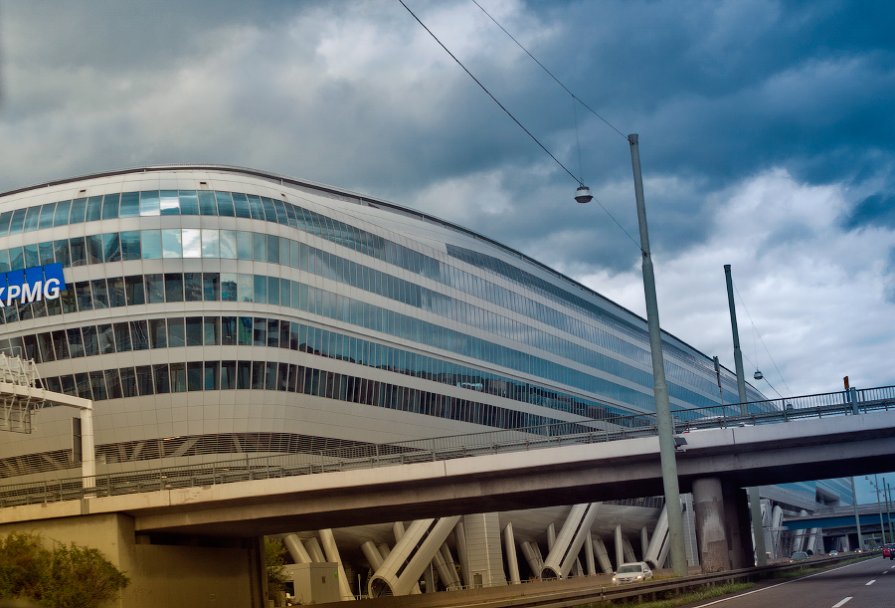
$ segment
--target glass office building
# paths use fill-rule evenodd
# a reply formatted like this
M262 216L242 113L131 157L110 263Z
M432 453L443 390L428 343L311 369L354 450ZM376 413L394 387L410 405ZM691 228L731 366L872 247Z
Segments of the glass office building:
M330 187L252 170L211 166L165 166L104 173L24 188L0 195L0 273L60 263L68 287L59 298L25 302L0 294L0 352L35 360L45 388L93 400L98 475L274 455L313 456L329 450L377 447L387 452L400 442L503 429L588 429L605 424L638 425L655 410L646 320L529 257L462 227L386 202ZM0 475L6 484L73 477L80 474L74 410L55 406L35 413L30 435L6 433L0 449ZM738 402L735 375L674 336L662 335L671 406L681 420L706 415L686 410ZM806 486L794 494L811 504L815 493ZM628 533L637 536L646 509ZM749 400L764 397L750 385Z
M538 262L469 230L396 205L336 189L245 169L187 166L112 172L25 188L0 196L0 272L54 263L62 264L68 288L59 299L0 307L0 351L36 360L46 388L94 400L99 464L164 465L187 463L191 457L284 453L566 422L571 424L653 411L652 376L645 320ZM717 375L711 359L666 333L663 346L673 410L737 402L735 379L727 369ZM8 442L0 451L6 477L28 478L73 467L67 425L72 413L53 408L36 414L33 435Z

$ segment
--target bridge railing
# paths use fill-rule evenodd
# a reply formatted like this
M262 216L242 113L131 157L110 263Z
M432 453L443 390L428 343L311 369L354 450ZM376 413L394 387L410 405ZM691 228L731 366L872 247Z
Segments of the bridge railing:
M381 444L360 444L310 452L226 458L211 456L190 456L190 464L148 469L135 468L95 476L95 487L84 488L81 476L29 483L0 485L0 507L78 499L88 496L104 496L214 485L239 481L266 479L452 459L487 454L524 451L565 445L597 443L656 435L655 414L639 414L598 420L589 419L521 428ZM676 433L684 433L692 430L778 423L813 417L841 416L895 408L895 386L883 387L673 411Z

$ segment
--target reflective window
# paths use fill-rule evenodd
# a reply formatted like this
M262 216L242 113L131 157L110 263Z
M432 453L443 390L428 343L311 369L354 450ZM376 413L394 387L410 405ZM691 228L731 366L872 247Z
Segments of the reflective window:
M219 362L215 361L205 361L204 366L203 388L208 391L220 389L218 381L219 375Z
M114 219L118 218L119 212L119 204L121 195L116 193L117 194L108 194L103 197L102 212L102 219Z
M105 279L98 279L91 281L91 285L93 294L93 299L92 301L94 309L104 309L109 307L109 298Z
M76 224L85 222L86 206L86 198L80 198L72 200L71 206L69 224Z
M205 389L205 377L204 366L202 362L187 362L187 382L189 391L200 391Z
M165 348L167 345L167 333L165 319L151 319L149 322L149 331L150 345L152 349L161 348Z
M203 301L203 280L202 273L183 273L184 287L184 300L189 302L192 301Z
M9 233L10 223L13 213L12 211L7 211L0 214L0 236L4 236Z
M237 217L250 218L251 214L248 201L246 195L244 194L234 192L232 195L235 206L235 212Z
M155 230L144 230L139 232L141 240L140 244L143 259L160 259L162 256L162 252L161 231Z
M170 393L170 384L168 366L167 364L157 364L152 366L155 388L155 393L160 394Z
M128 192L126 193L122 193L120 202L119 213L119 217L124 218L138 216L140 211L139 200L139 193L135 192Z
M135 369L137 388L140 396L145 396L154 394L154 386L152 368L148 365L143 366L137 366Z
M179 191L180 211L181 215L199 215L199 206L198 197L195 191Z
M143 282L143 277L138 275L125 277L125 289L126 301L128 305L133 306L141 305L145 303L145 294Z
M209 215L211 216L218 215L217 210L214 193L210 191L203 191L199 190L198 194L200 209L200 213L203 215Z
M147 320L129 321L132 345L134 350L145 350L149 348L150 344L149 336L150 336Z
M182 347L186 345L185 338L185 326L183 318L167 318L168 332L168 347Z
M108 279L109 306L114 308L124 306L126 305L124 277L114 277Z
M156 216L160 215L160 209L159 196L157 191L145 191L140 192L139 207L140 216L146 217L149 216Z
M182 231L179 229L166 229L161 231L162 237L162 242L163 258L179 258L183 257L182 240Z
M167 273L164 275L165 291L165 300L168 302L179 302L183 301L183 275L179 273Z
M221 192L219 191L215 193L218 208L220 216L226 216L231 217L235 215L233 201L229 192Z
M201 229L201 257L206 258L220 258L221 257L219 230L209 229Z
M140 231L124 231L119 234L119 238L121 253L121 258L126 261L133 260L137 260L141 259L141 235Z
M177 191L161 191L159 194L159 207L161 215L180 215L180 199Z
M218 273L204 273L202 277L203 287L203 299L206 301L221 301L220 276Z
M220 239L220 257L223 259L237 259L238 250L237 235L237 231L225 230L220 230L219 241Z
M157 303L165 303L165 285L163 275L159 274L144 274L146 302L150 304Z
M103 196L92 196L88 198L85 221L96 221L101 219L102 200Z
M46 204L41 207L38 229L53 227L54 222L56 202Z
M186 346L203 346L204 330L203 321L202 317L187 317L185 321L186 327Z
M129 330L127 322L122 322L120 323L115 323L114 326L115 340L118 352L126 352L132 350Z
M184 258L198 258L202 257L202 241L200 231L199 229L182 229L182 248Z

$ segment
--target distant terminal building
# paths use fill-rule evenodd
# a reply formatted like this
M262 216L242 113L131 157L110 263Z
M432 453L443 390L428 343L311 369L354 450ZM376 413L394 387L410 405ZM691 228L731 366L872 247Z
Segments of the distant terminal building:
M278 454L312 454L335 448L392 444L403 441L503 429L542 428L557 423L591 429L596 421L655 412L647 327L644 319L536 261L472 231L413 210L343 190L252 170L210 166L165 166L103 173L20 189L0 195L0 273L43 267L62 270L66 289L57 295L30 287L29 296L0 297L0 351L36 360L45 388L94 400L98 474ZM78 475L69 410L50 408L36 413L31 435L5 434L0 450L0 473L7 484ZM667 332L663 344L672 410L684 410L738 401L734 374ZM819 496L838 501L840 487L811 485L780 490L780 499L808 507ZM626 533L638 544L641 521ZM749 386L749 400L762 400L761 393ZM485 583L505 576L491 573Z

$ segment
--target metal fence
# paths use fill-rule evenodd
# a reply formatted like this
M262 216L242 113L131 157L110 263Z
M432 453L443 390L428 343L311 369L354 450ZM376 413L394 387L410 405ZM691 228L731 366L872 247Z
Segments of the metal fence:
M444 460L489 454L506 453L577 444L589 444L656 435L655 414L642 414L598 420L584 420L531 427L381 444L369 444L296 454L283 454L227 459L209 456L194 459L191 465L114 472L95 476L93 485L84 483L80 476L33 483L0 485L0 507L78 499L88 496L106 496L215 485L240 481L288 477L321 473ZM845 391L788 398L674 411L675 433L697 429L769 424L819 417L851 415L895 408L895 385L877 388Z

